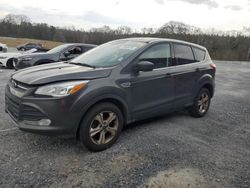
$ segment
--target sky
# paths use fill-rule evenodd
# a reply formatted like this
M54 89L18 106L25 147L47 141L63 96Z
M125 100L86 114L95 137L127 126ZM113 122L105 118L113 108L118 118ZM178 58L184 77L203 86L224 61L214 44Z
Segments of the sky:
M170 21L177 21L205 29L214 28L220 30L239 30L245 27L250 27L250 0L73 0L69 1L57 0L0 0L0 18L2 18L8 14L24 14L31 18L33 22L38 23L42 22L51 25L63 27L68 26L74 26L77 28L89 29L93 27L100 27L107 24L113 28L126 25L134 29L139 29L145 27L150 27L157 28Z

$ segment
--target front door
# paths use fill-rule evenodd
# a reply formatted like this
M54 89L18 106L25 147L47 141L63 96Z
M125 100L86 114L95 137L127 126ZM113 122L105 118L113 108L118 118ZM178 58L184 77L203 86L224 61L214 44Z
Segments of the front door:
M140 55L136 62L144 61L148 61L154 63L154 67L153 71L145 72L140 71L139 73L131 77L131 101L132 113L135 119L142 119L153 116L162 114L167 112L173 108L174 94L174 85L175 85L173 77L171 75L171 70L170 66L172 61L170 44L167 43L155 44Z

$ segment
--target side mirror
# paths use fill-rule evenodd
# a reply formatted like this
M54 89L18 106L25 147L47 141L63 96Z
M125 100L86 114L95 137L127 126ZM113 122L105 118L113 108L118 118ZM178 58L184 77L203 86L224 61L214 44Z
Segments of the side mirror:
M67 51L63 53L65 57L67 57L71 54L69 53L71 52Z
M154 67L154 64L152 62L146 61L141 61L137 63L136 68L137 71L141 71L145 72L152 71Z

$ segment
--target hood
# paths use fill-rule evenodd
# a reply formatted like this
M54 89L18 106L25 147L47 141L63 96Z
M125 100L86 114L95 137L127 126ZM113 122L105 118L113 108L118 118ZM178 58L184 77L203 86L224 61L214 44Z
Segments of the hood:
M21 53L17 52L10 52L8 53L0 53L0 56L10 57L14 57L19 55L23 55Z
M59 62L61 63L57 63L46 65L36 66L29 68L21 70L13 74L12 77L15 80L22 83L30 85L41 85L50 83L55 82L63 81L80 80L89 80L99 78L107 77L111 74L111 69L105 69L101 68L99 69L95 69L78 65L71 64L65 63Z
M30 55L28 54L31 54L35 52L37 50L28 50L30 51L18 52L14 52L0 53L0 56L13 57L21 57L19 56L25 57Z

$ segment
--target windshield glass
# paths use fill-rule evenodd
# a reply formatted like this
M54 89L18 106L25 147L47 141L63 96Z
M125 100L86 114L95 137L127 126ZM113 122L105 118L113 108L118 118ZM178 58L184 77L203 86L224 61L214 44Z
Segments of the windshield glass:
M96 67L107 67L114 66L120 63L125 60L137 50L145 45L146 45L146 43L137 41L119 40L118 41L114 41L106 43L87 52L82 55L79 56L72 60L72 62L77 63L81 63L90 65Z
M48 51L47 53L57 53L64 50L64 49L68 47L68 45L60 45Z

